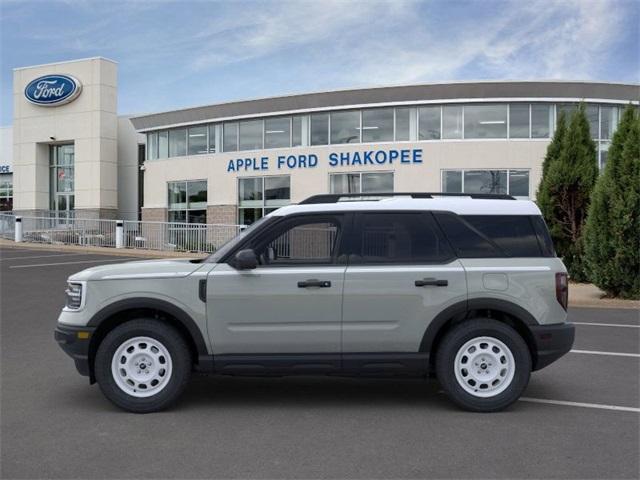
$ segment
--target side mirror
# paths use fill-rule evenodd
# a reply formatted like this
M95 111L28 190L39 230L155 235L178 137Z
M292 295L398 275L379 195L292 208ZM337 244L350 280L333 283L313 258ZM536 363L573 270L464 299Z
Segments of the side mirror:
M245 249L237 252L232 263L233 267L239 270L245 270L254 269L258 266L258 261L257 257L255 253L252 249Z

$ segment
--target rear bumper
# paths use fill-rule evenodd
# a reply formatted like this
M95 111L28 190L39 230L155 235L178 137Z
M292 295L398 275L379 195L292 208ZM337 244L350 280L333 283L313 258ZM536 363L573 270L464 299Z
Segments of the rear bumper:
M88 327L77 327L62 325L58 324L54 332L54 338L61 348L66 353L74 360L76 368L81 375L86 376L90 376L89 350L90 340L95 329Z
M538 370L547 366L569 352L573 346L575 334L575 326L571 323L562 323L564 324L543 325L531 326L530 328L533 335L536 346L537 355L533 366L533 370Z

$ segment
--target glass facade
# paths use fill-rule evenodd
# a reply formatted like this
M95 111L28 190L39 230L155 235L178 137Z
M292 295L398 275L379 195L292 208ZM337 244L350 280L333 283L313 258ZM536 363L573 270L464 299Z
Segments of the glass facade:
M411 117L412 109L408 108L395 108L395 141L409 141L411 138L410 131L411 121Z
M220 151L230 152L292 147L406 141L467 140L490 139L549 139L553 133L555 120L561 111L570 115L578 108L576 103L504 103L447 104L412 107L386 107L346 110L218 123L150 132L147 135L147 161L187 155L198 155ZM621 107L607 104L587 104L585 108L593 139L600 143L610 141L619 119Z
M419 118L418 140L439 140L441 137L441 106L430 106L428 107L423 107L418 109Z
M367 109L362 111L362 142L366 143L381 142L389 142L394 140L394 108L380 108L378 109Z
M194 181L177 181L168 183L168 218L169 222L189 223L206 223L207 193L207 180L196 180Z
M393 172L356 172L354 173L346 173L330 174L330 192L339 194L346 193L371 193L394 192L394 177Z
M494 194L508 194L517 197L527 198L530 196L529 175L529 170L521 169L463 169L459 170L442 170L442 192L449 193Z
M75 208L75 191L74 187L75 173L75 149L74 144L68 144L64 145L50 145L49 150L50 180L50 210L54 211L62 218L67 217L71 217L72 213Z
M289 147L291 144L291 117L285 117L283 118L273 118L265 119L264 132L264 148L280 148Z
M271 176L269 177L247 177L238 179L238 222L242 225L248 225L252 223L278 208L290 204L290 176Z
M463 124L463 107L459 105L447 106L442 107L442 139L461 139L463 134L462 132Z
M464 107L464 138L471 139L494 139L507 138L507 104L485 104L481 105L472 105Z
M330 114L330 143L333 144L360 143L360 132L361 128L360 123L360 111L341 111L339 112L334 112Z
M4 173L0 175L0 211L11 211L13 204L13 173Z

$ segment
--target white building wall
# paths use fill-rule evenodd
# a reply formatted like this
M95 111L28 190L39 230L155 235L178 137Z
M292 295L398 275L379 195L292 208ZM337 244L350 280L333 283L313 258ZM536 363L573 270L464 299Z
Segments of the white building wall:
M101 57L81 60L15 69L13 81L14 113L13 137L14 181L15 187L14 210L19 211L49 210L49 146L56 143L75 143L75 210L86 210L102 215L115 214L118 205L117 150L117 64ZM24 90L27 84L35 78L50 74L66 74L77 78L82 84L82 92L75 100L63 105L45 107L32 104L25 99Z
M417 142L400 142L376 144L340 145L250 151L179 157L145 162L145 208L167 208L167 181L206 179L208 183L208 205L234 205L238 203L238 177L274 175L291 175L291 202L296 203L312 195L329 192L329 174L351 172L394 171L394 191L441 191L441 171L445 169L526 169L530 170L530 197L534 198L541 175L541 165L550 140L480 140ZM329 153L393 150L399 149L422 150L422 163L401 164L397 159L393 165L339 166L333 167L329 165ZM255 157L258 162L261 156L268 156L270 168L265 171L226 172L229 160ZM319 164L313 168L277 168L276 160L279 155L304 155L317 154Z
M130 120L130 116L122 116L118 118L118 148L117 152L118 164L117 176L118 188L118 218L124 220L138 220L138 200L139 190L138 186L139 176L141 174L138 163L138 153L139 145L145 143L145 136L136 132Z

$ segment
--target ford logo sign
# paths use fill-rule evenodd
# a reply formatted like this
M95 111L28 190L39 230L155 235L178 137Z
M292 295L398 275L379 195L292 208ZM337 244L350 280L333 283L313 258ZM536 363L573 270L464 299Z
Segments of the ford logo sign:
M34 104L44 106L56 106L68 103L74 100L80 94L82 87L81 83L73 77L68 75L47 75L32 80L26 87L24 93L27 100Z

